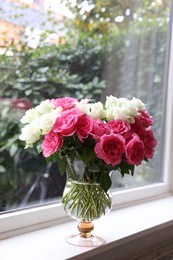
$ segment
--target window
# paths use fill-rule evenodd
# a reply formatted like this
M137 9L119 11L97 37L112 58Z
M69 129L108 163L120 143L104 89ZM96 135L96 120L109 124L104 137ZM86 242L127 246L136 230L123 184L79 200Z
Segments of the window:
M165 110L167 99L168 72L170 35L170 1L164 1L154 0L150 3L146 1L137 1L116 4L112 1L75 1L69 0L63 1L66 5L65 12L57 13L52 4L50 13L45 12L44 5L47 9L47 0L43 6L43 1L33 1L33 5L26 6L18 0L10 2L6 0L2 10L0 31L1 35L0 50L1 55L0 76L1 115L0 150L0 209L2 213L35 205L47 205L44 209L46 218L49 219L47 208L58 209L54 203L59 201L65 184L65 176L61 177L57 172L57 165L47 165L44 159L33 150L25 150L18 138L20 130L19 120L26 109L36 105L43 99L67 95L79 98L87 97L96 100L100 99L105 100L105 96L110 94L120 97L130 97L135 96L142 99L144 103L148 103L148 109L155 119L155 131L158 141L158 145L154 160L136 169L135 179L126 176L123 182L116 173L113 178L113 188L116 192L115 197L123 190L120 202L126 202L134 197L142 198L149 184L152 190L150 196L170 190L165 183L163 159L166 150L164 149L166 130L170 135L169 128L165 127ZM144 192L138 192L140 186ZM31 207L30 213L34 211Z

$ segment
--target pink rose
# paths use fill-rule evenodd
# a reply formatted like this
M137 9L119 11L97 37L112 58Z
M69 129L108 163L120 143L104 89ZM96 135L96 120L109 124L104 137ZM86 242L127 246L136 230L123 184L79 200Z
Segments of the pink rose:
M107 134L111 133L109 131L108 124L106 124L100 119L96 119L98 120L94 120L94 123L93 128L91 134L95 140L99 140L101 136L105 135L103 134Z
M146 129L145 136L143 137L144 147L144 151L146 158L152 159L154 154L154 148L155 148L157 144L157 140L154 138L154 134L152 129L151 128L147 128L149 129Z
M74 109L69 110L62 112L61 116L58 118L57 118L53 128L53 132L58 133L59 133L64 136L71 136L75 133L76 129L76 124L78 120L79 115L81 115L81 113L79 109L74 108Z
M141 137L142 135L143 137L145 133L145 129L142 122L138 116L136 119L135 117L135 123L131 124L131 127L134 132L135 133Z
M73 108L76 106L75 103L76 101L77 103L77 99L68 97L62 97L64 98L52 99L51 98L51 102L57 107L59 107L59 106L63 108L65 110Z
M152 125L154 122L152 118L149 114L147 110L143 110L139 112L141 112L141 114L139 118L144 128L146 128Z
M78 119L76 127L76 133L81 142L84 142L84 139L88 137L92 130L93 126L93 119L89 116L85 114L83 114L79 116Z
M129 123L122 120L110 120L108 123L109 129L110 127L110 132L113 133L117 134L121 134L125 133L131 129L131 127Z
M43 151L43 155L44 157L48 157L54 153L58 150L63 146L63 140L62 136L58 134L51 131L47 134L45 136L44 140L42 144Z
M100 139L100 140L95 146L94 150L98 158L99 158L105 161L106 164L110 164L113 166L114 166L120 163L124 152L125 142L124 138L121 135L117 134L111 134L109 135L103 135Z
M134 138L130 141L128 143L125 150L127 163L128 163L132 165L140 165L142 161L144 158L144 145L142 141L140 139L138 135L134 134L133 137Z
M131 130L129 131L124 134L123 135L123 136L125 140L125 144L127 145L127 143L133 139L134 131Z

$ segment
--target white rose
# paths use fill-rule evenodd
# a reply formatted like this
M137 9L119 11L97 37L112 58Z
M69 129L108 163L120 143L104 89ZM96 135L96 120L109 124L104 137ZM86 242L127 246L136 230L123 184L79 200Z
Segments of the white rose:
M107 109L111 109L111 107L116 105L118 101L118 98L115 97L111 95L112 96L108 96L106 97L105 108Z
M87 114L95 119L103 118L105 116L105 112L103 106L104 105L100 102L95 102L97 103L90 104L89 113Z
M140 114L139 111L139 107L141 107L142 103L138 102L135 100L129 100L125 98L119 98L119 99L112 96L108 97L107 98L106 109L105 114L106 112L106 119L109 120L113 120L111 119L118 120L122 120L127 121L130 123L134 123L135 121L135 117L136 117ZM137 105L138 103L138 107Z
M128 101L128 99L124 98L117 98L113 96L108 96L107 98L106 96L105 111L106 119L109 120L114 120L112 119L119 120L127 120L125 109L126 105Z
M116 115L118 112L116 108L117 107L111 107L105 110L105 119L106 117L107 121L112 120L117 117L116 116Z
M118 98L117 101L117 105L120 106L126 106L129 102L130 101L126 98Z
M135 117L138 116L138 111L137 107L132 104L131 104L130 100L125 100L127 101L122 104L121 105L119 108L119 119L127 121L130 123L134 123L135 121Z
M107 121L115 119L113 120L120 120L129 121L129 120L131 121L129 117L122 107L116 106L115 106L107 110L106 111L106 117Z
M21 123L26 124L27 123L31 123L31 122L39 117L39 113L34 109L32 109L34 108L27 110L25 114L21 119L21 121L20 119Z
M124 103L122 107L121 106L122 113L123 113L130 116L135 116L133 117L137 116L138 112L138 108L135 106L129 101L125 103Z
M145 105L144 104L141 100L134 97L133 98L131 101L131 105L132 104L137 107L138 110L140 111L144 109L145 109Z
M83 99L79 102L76 102L76 107L80 109L83 113L89 114L90 112L90 107L91 103L90 105L89 102L91 100L87 99Z
M61 115L62 109L63 108L59 107L58 108L48 113L42 115L39 119L39 125L43 135L49 133L52 129L55 122L57 118Z
M87 105L88 105L89 101L89 99L82 99L81 101L77 102L76 103L76 107L80 109L82 112L87 113L89 108Z
M86 104L85 107L84 112L89 116L90 116L95 119L103 118L105 115L103 105L101 102L95 102L97 103Z
M39 141L40 136L40 132L38 120L35 120L31 122L31 123L24 126L21 131L21 135L19 137L20 140L25 141L27 146L31 145L37 141L38 139Z
M37 107L36 105L35 109L40 115L50 112L54 109L55 109L55 105L54 104L49 101L51 100L46 99L48 100L42 101Z
M93 117L95 119L103 118L105 116L105 112L103 106L103 104L101 102L89 103L89 99L82 99L80 102L76 103L76 107L78 107L81 111L85 113L89 116Z

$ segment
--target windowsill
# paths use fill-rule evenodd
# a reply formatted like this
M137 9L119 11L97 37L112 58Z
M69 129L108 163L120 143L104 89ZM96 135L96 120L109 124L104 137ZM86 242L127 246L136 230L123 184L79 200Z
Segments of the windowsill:
M85 248L73 246L65 242L65 238L66 236L77 232L77 221L72 221L36 231L13 237L6 239L0 241L1 260L7 260L11 259L26 260L49 260L47 259L56 260L66 259L75 257L75 259L85 259L88 257L95 257L100 253L111 250L116 247L116 251L121 246L140 239L140 238L151 234L151 235L160 230L167 228L170 230L173 225L173 196L168 196L168 197L149 202L112 211L110 214L94 222L94 229L93 233L104 238L108 242L105 245L97 248ZM160 236L155 236L155 244L160 243ZM135 243L134 251L137 248ZM169 235L167 231L168 239L170 239ZM128 249L126 253L128 254ZM151 247L151 240L150 245Z

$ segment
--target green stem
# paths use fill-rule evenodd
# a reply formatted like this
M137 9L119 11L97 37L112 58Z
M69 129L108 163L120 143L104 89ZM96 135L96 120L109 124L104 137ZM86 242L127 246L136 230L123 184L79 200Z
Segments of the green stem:
M64 207L68 214L69 214L75 218L85 221L90 221L94 219L96 219L103 215L105 215L107 211L111 208L111 199L108 193L107 193L97 184L79 183L75 181L76 182L71 182L71 184L68 188L68 190L63 197L62 200Z

